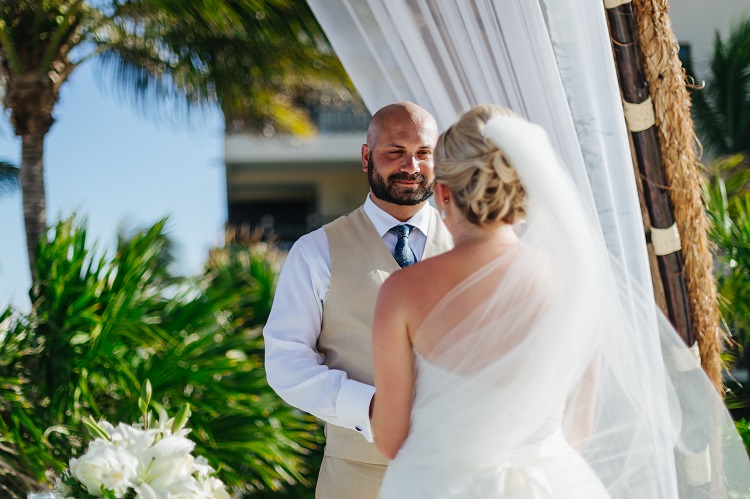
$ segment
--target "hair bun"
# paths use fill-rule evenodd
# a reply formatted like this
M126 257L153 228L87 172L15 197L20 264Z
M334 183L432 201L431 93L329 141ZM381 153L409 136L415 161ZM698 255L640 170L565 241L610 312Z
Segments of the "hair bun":
M482 131L486 123L493 117L513 115L512 111L492 104L487 104L474 108L461 116L457 122L440 135L435 152L436 180L449 188L456 204L471 223L482 226L500 223L512 224L525 216L525 192L515 168L509 163L501 151L490 141L485 138Z

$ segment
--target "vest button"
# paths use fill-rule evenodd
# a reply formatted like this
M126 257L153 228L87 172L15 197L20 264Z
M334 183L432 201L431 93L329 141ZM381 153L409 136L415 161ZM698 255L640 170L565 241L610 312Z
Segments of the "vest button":
M356 426L355 429L356 431L361 432L362 430L363 429L359 426Z

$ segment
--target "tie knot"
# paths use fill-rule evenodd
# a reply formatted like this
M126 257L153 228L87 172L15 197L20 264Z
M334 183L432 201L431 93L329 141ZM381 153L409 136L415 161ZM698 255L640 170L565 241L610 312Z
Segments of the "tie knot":
M391 229L397 236L400 239L404 238L408 238L410 233L413 228L411 225L405 224L400 224L395 226Z

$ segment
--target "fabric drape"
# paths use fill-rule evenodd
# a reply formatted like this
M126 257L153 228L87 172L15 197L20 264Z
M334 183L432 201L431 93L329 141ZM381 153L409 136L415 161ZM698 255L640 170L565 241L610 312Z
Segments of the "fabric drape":
M575 184L585 209L596 217L608 248L618 261L626 279L648 290L652 287L636 185L603 8L601 0L379 0L307 0L371 113L397 100L410 100L432 112L442 130L473 105L490 102L509 107L546 130Z

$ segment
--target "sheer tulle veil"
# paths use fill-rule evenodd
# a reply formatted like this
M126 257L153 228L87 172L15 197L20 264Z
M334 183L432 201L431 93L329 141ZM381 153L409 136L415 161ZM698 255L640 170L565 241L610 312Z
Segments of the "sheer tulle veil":
M517 231L521 240L446 295L414 334L435 334L439 339L430 351L418 353L430 375L418 375L411 432L393 464L405 463L403 481L418 480L414 467L445 469L447 475L462 473L465 483L458 490L478 489L487 475L477 470L514 470L518 497L564 497L551 482L540 475L537 464L543 440L557 431L564 435L583 471L568 473L569 482L596 482L603 497L624 498L750 497L750 463L731 419L696 358L652 304L649 293L621 285L601 235L584 210L543 129L518 117L492 117L483 132L517 170L527 194L527 218Z

